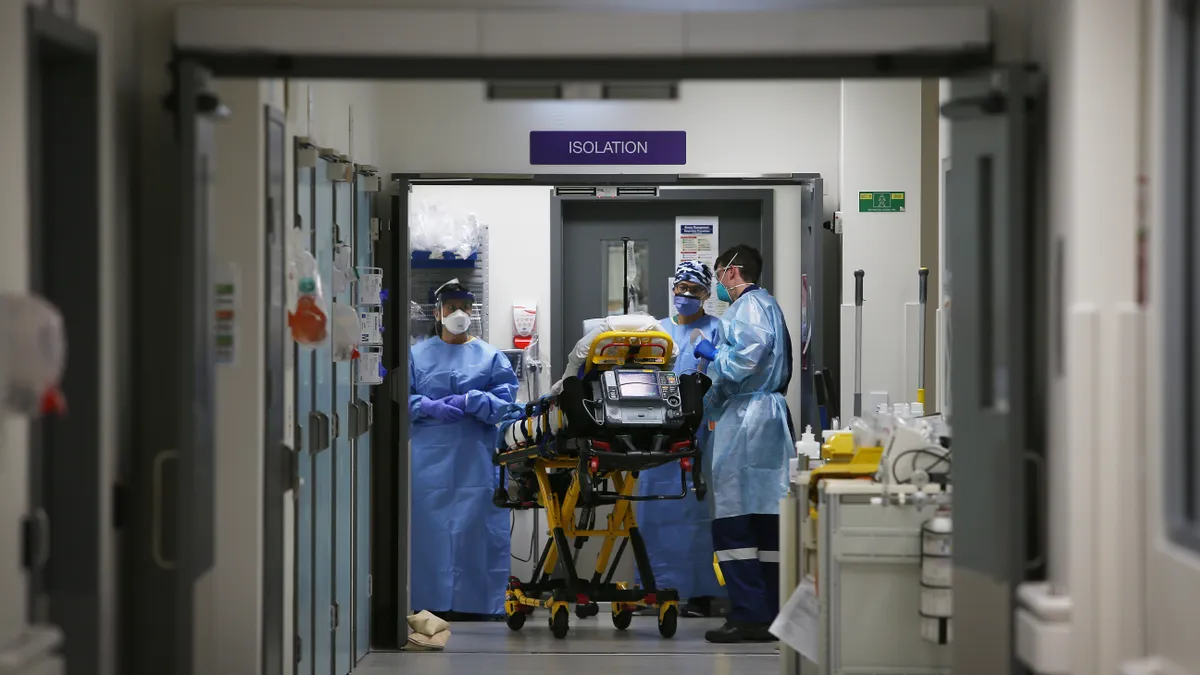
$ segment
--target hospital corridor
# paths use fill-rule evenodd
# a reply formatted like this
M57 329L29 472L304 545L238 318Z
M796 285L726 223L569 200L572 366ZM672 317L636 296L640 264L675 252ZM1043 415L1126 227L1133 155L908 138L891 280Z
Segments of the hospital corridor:
M439 0L200 0L9 0L0 4L0 207L0 675L514 675L521 673L704 675L1200 675L1200 237L1200 3L1195 0Z

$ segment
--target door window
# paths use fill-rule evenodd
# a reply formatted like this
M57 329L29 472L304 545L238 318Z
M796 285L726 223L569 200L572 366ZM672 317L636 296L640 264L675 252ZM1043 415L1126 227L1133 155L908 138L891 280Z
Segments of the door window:
M1200 240L1197 236L1197 222L1200 217L1200 63L1200 23L1194 3L1182 3L1173 28L1171 76L1178 84L1169 105L1166 138L1186 139L1183 143L1168 143L1168 164L1163 179L1171 185L1164 192L1168 197L1163 246L1165 281L1163 288L1164 372L1167 441L1164 446L1167 495L1167 521L1172 541L1200 552L1200 411L1200 356L1196 349L1200 334L1200 273L1196 269Z
M647 272L650 266L650 251L648 243L644 240L617 240L602 240L602 249L605 261L602 270L605 277L601 286L604 294L603 302L607 317L625 314L625 290L627 281L629 313L649 313L649 303L650 285Z

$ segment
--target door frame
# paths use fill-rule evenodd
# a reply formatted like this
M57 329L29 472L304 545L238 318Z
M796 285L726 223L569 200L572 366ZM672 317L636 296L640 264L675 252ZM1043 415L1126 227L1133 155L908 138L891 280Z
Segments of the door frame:
M315 53L311 42L294 42L295 33L271 45L247 51L233 44L249 25L230 14L240 8L181 8L177 10L175 63L190 62L209 68L215 77L392 79L405 80L450 79L557 80L582 77L595 80L762 79L945 77L990 68L996 59L990 37L922 45L894 45L883 49L859 41L835 53L808 48L778 55L732 51L706 55L544 54L534 58L471 54L431 56L418 50L385 49L368 53L355 52L360 45L352 44L346 49ZM402 181L399 192L392 196L392 217L381 234L378 252L381 267L398 271L384 280L390 292L384 311L390 339L385 339L383 362L390 371L384 384L371 394L378 421L372 430L372 495L372 572L375 592L372 597L372 648L399 648L406 640L407 583L396 583L407 578L407 505L407 469L407 398L398 389L406 389L408 341L395 339L408 333L406 311L401 312L401 300L408 295L407 274L399 274L408 237L407 220L396 216L407 211L407 191L402 184L411 179L463 183L462 175L395 174L392 179ZM575 185L582 184L725 185L750 183L762 185L797 182L790 173L754 177L660 174L592 176L565 174L554 176L524 176L516 184ZM304 14L303 10L281 7L258 11L253 20L278 21ZM155 305L144 296L138 299L140 312L152 312ZM170 236L194 236L187 221L178 223L183 231ZM153 390L150 382L143 382L140 404ZM828 350L822 358L825 363L836 363ZM139 267L155 266L139 255ZM181 196L167 193L164 198L178 202ZM215 28L212 41L204 31ZM813 350L820 336L815 330Z
M115 467L102 444L102 365L106 360L101 337L102 277L100 183L100 51L98 35L46 7L26 7L27 89L30 290L47 298L61 312L70 345L70 362L61 385L72 410L68 418L32 420L29 439L29 510L25 517L21 560L30 577L28 615L30 625L57 625L62 631L61 653L72 669L100 662L102 641L119 638L101 627L110 622L100 598L105 585L118 579L113 557L105 557L104 538L115 535L116 522L78 516L103 514L111 493ZM123 402L128 393L129 370L115 372L117 398ZM56 198L44 208L43 197L59 189L68 191L69 199ZM127 439L128 415L119 414L118 439ZM47 128L58 130L50 148L42 139ZM121 345L127 327L119 322L113 338ZM128 288L128 276L120 265L119 287Z

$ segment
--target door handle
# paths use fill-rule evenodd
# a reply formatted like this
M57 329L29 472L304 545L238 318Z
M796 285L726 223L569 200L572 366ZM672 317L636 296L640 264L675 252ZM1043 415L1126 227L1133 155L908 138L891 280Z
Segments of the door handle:
M33 517L39 528L40 535L38 538L39 543L38 552L34 562L34 568L38 570L44 569L50 558L51 554L51 525L49 517L45 509L39 506L33 513Z
M315 411L309 412L308 433L308 448L310 455L314 455L318 453L323 449L320 443L322 437L320 413Z
M318 451L322 451L328 449L331 444L331 426L329 416L323 412L316 412L319 418L320 440Z
M163 479L164 467L168 461L177 460L179 456L178 450L163 450L155 457L152 468L152 493L151 556L156 566L163 570L171 571L176 569L176 561L167 558L163 551Z
M355 439L359 434L359 426L360 416L358 406L356 401L347 401L347 409L348 439Z

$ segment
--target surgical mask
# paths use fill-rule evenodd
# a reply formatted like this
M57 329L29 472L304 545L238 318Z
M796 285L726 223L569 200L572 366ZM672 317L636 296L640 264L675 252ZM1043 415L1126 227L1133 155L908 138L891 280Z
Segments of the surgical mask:
M728 270L737 267L733 264L736 260L736 253L727 265L718 276L716 291L717 298L722 302L729 303L733 302L728 289L720 279L720 276L724 275ZM750 285L747 283L736 285L735 288L739 288Z
M698 313L702 307L702 303L701 299L695 297L684 295L674 295L674 305L679 314L685 316L692 316Z
M442 326L451 333L455 335L459 335L466 332L471 324L471 316L461 310L456 310L442 320Z

